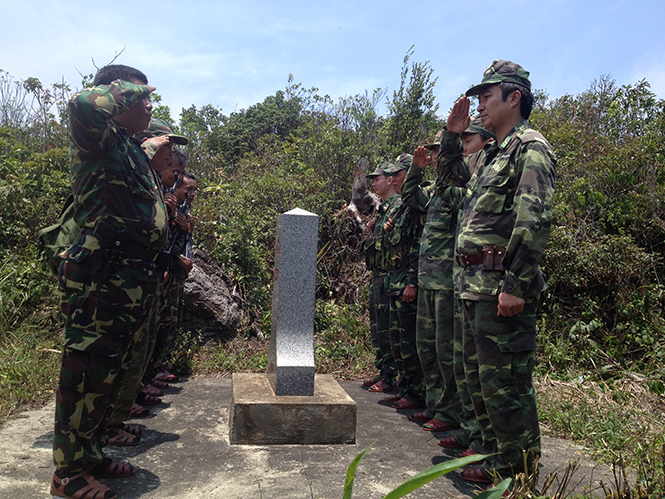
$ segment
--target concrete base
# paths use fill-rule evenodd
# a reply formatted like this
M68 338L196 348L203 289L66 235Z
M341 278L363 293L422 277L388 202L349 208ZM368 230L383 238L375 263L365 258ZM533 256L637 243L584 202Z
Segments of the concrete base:
M230 407L229 436L230 444L251 444L255 445L278 444L354 444L356 439L356 403L331 375L315 374L314 396L275 396L266 374L246 373L235 373L232 378L232 394Z

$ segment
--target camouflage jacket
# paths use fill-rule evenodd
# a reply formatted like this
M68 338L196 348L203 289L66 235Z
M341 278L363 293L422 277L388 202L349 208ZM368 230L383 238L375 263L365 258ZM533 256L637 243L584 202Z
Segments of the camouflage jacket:
M73 97L69 104L71 135L70 151L72 186L76 207L75 218L82 230L74 244L80 249L93 250L99 248L99 241L92 235L92 231L102 220L116 231L123 231L136 244L155 250L161 250L166 244L168 236L167 215L160 183L150 165L148 159L137 141L127 136L126 130L113 121L113 117L118 116L149 95L149 87L118 80L108 85L102 85L84 90Z
M434 185L427 182L423 184L423 170L413 165L409 170L402 189L402 199L405 204L417 209L425 210L427 214L423 227L420 243L418 267L418 286L424 289L449 291L453 289L453 269L455 245L455 237L459 205L462 195L462 189L458 187L447 187L440 196L435 192Z
M399 196L395 194L385 201L383 201L379 207L375 224L373 228L372 235L363 241L363 248L367 269L372 271L385 272L386 268L384 249L384 235L383 227L386 222L391 216L395 209L395 204L399 204Z
M508 134L501 144L488 144L478 157L478 171L470 176L467 163L462 156L463 148L459 134L444 133L438 160L437 190L447 185L466 186L458 227L456 255L471 255L482 252L485 247L506 247L502 270L485 270L483 263L466 266L461 274L459 293L462 299L481 301L494 300L501 291L522 298L529 297L544 290L547 286L538 265L547 244L551 228L552 210L556 165L556 158L550 145L542 135L529 127L527 121L522 121Z
M393 296L400 295L407 285L418 286L418 266L419 244L425 215L424 211L412 208L402 203L401 197L395 205L395 209L389 218L393 219L393 229L384 235L384 247L386 266L389 270L385 285L387 294Z

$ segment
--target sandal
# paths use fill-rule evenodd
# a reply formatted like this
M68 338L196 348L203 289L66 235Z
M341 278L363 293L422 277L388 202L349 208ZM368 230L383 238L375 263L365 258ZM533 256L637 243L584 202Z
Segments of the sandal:
M152 386L156 388L161 390L168 389L170 385L167 383L158 380L154 380L149 384Z
M428 422L432 419L428 416L426 412L418 412L409 416L408 418L410 421L419 422Z
M364 386L369 387L379 382L383 379L381 376L376 376L376 377L363 380L361 386Z
M132 435L141 437L140 436L142 435L142 430L138 427L134 425L131 425L122 423L116 427L119 428L124 431Z
M438 441L438 445L445 448L461 449L465 447L459 443L455 438L456 437L447 437Z
M120 463L105 455L103 455L102 461L90 469L89 472L94 478L118 478L130 476L136 474L136 470L130 463Z
M155 397L159 397L165 395L165 392L162 391L149 384L148 383L141 391L146 394Z
M130 415L132 417L146 417L150 415L150 410L141 406L140 404L134 403L131 410Z
M70 477L60 478L54 473L51 483L50 492L53 498L83 499L84 498L111 499L117 499L116 494L109 488L96 480L91 474L82 472Z
M385 399L386 401L390 403L395 402L401 399L402 398L398 393L397 395L393 395Z
M423 425L423 429L426 431L437 432L441 432L451 430L454 428L448 424L437 419L433 418Z
M176 383L180 381L180 379L176 376L164 369L155 376L155 379L157 379L160 381L167 383Z
M460 457L467 457L480 454L479 452L474 449L470 448L468 448L460 454ZM484 459L480 459L469 464L481 463L485 460Z
M368 388L369 392L386 392L393 391L397 388L395 384L391 384L384 379L382 379Z
M395 402L392 406L394 408L399 410L414 409L421 407L422 407L422 403L413 402L409 400L406 398L401 398L401 399Z
M126 432L118 427L108 430L108 444L114 446L118 446L122 447L127 446L134 446L140 444L140 437L131 434Z
M137 394L136 402L141 405L157 405L162 403L161 399L157 397L149 395L142 391Z
M461 472L459 476L463 479L467 481L475 482L476 483L493 484L494 482L493 478L489 477L486 471L481 468L467 468Z

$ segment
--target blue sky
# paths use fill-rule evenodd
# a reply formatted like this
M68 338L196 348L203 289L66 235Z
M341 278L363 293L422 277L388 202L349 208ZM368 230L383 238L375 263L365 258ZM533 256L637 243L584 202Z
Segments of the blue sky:
M609 74L622 86L646 78L659 98L665 98L665 1L614 0L596 1L575 0L437 1L352 0L320 1L184 1L91 3L82 1L0 0L0 67L19 80L35 76L47 85L63 79L75 87L80 86L80 74L94 72L91 56L100 68L125 48L117 62L143 69L176 118L184 106L214 104L226 114L258 102L286 86L289 73L305 87L319 87L319 92L335 98L365 92L380 87L391 93L398 88L403 58L410 46L415 45L412 61L430 62L438 79L435 91L441 114L445 114L457 96L480 79L484 70L493 59L511 59L530 71L533 88L546 90L551 97L581 93L599 76Z

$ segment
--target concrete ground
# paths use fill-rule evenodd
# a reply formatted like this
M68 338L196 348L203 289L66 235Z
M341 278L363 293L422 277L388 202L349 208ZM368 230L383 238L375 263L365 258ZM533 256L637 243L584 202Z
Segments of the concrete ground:
M219 379L190 379L173 386L163 398L164 403L154 409L150 418L133 420L145 430L141 444L134 447L109 447L109 454L119 460L127 460L139 468L136 475L128 478L103 480L120 498L131 499L139 498L310 499L338 499L342 497L347 467L359 452L375 443L360 463L352 497L360 499L378 499L410 477L455 455L437 446L437 439L450 434L423 432L421 425L408 421L407 416L415 411L396 411L383 402L385 395L370 393L357 382L341 382L342 386L357 403L357 439L355 445L280 445L266 446L230 445L228 437L229 402L231 395L231 378ZM0 428L0 497L7 499L49 498L49 482L53 472L51 452L54 407L53 403L41 409L24 413ZM576 477L584 484L608 471L585 458L583 449L566 440L544 437L540 472L541 480L549 473L581 458L581 468ZM459 478L456 471L439 478L410 494L408 498L472 497L478 489Z

